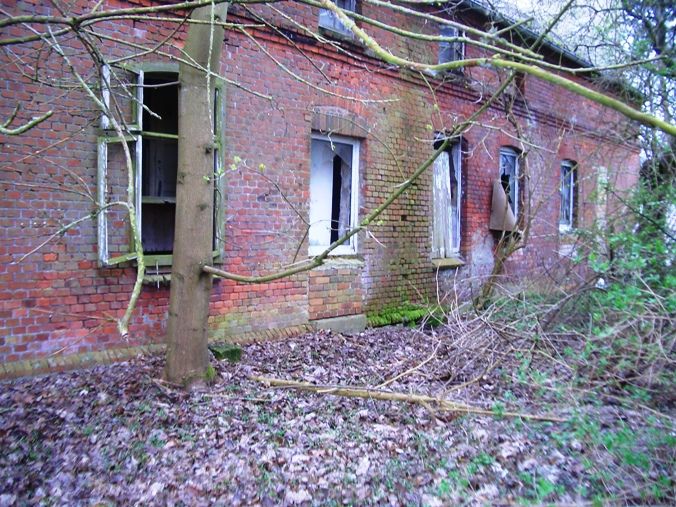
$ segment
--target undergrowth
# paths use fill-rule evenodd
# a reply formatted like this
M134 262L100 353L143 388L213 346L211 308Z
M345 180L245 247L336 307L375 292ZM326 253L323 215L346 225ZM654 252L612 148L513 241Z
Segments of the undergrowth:
M495 297L480 316L510 345L499 361L504 364L502 377L526 388L535 401L555 407L563 401L567 407L573 407L573 415L567 423L548 436L585 449L580 456L589 481L579 493L581 498L599 505L609 502L630 503L667 503L674 500L673 472L675 462L673 412L676 390L675 347L676 289L676 241L665 217L646 216L647 209L676 209L676 191L671 189L663 193L670 200L658 206L647 202L651 197L641 190L627 204L629 211L618 220L587 231L577 231L577 257L571 268L584 275L580 285L546 293L527 291L506 293ZM608 405L623 407L639 415L640 424L605 420L603 414ZM533 479L530 501L543 502L554 490L554 485Z

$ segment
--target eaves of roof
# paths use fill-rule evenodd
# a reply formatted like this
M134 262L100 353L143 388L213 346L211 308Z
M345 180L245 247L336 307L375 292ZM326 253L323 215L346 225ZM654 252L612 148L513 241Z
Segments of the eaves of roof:
M461 0L456 5L477 13L489 20L495 23L502 28L511 26L516 24L516 20L512 19L491 7L482 0ZM593 66L590 62L581 58L573 52L554 42L551 39L545 38L541 45L546 48L575 65L584 68L589 68ZM514 32L518 33L525 41L535 41L540 35L535 31L523 25L518 25L513 28Z

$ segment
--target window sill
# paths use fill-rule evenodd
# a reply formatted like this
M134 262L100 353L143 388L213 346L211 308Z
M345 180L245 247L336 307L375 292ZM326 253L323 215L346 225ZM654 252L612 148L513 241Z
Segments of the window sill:
M171 268L173 261L173 254L146 254L144 257L144 262L147 272L150 272L156 269ZM222 263L221 251L215 250L212 253L213 263L218 264Z
M464 266L465 262L461 258L457 257L450 257L448 258L440 258L432 259L432 263L437 269L446 268L451 268Z
M144 257L144 261L146 268L146 270L155 269L156 267L171 266L173 261L173 254L145 254Z
M364 261L362 258L352 255L354 256L347 256L333 257L325 260L323 264L316 268L319 271L323 270L340 269L360 269L364 267Z
M356 256L357 254L354 248L350 245L341 245L329 253L329 258L339 257L343 257ZM319 255L325 251L328 247L328 245L324 246L310 246L308 252L308 257L313 257Z
M157 274L145 274L143 278L143 284L150 285L170 284L171 280L171 273L161 273Z
M441 71L429 70L423 72L427 75L434 79L438 80L441 85L469 85L469 80L463 69L465 68L456 68L458 69L453 69Z
M562 235L569 235L574 233L575 231L574 227L573 227L569 225L565 225L559 224L559 234Z

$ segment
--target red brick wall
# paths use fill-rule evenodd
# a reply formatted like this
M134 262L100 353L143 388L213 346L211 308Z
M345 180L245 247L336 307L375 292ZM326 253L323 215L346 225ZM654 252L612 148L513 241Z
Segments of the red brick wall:
M309 202L310 138L320 107L350 118L338 125L338 132L362 139L359 198L360 217L376 207L432 153L433 131L450 127L476 109L478 98L494 85L495 72L481 68L471 69L467 79L440 86L434 96L420 78L381 64L367 56L361 47L348 45L358 60L298 36L295 42L305 55L274 33L251 31L259 43L279 62L314 85L332 92L329 96L287 74L242 33L229 30L222 57L223 74L245 87L275 97L271 102L233 86L227 87L225 126L226 168L237 155L243 162L236 171L226 171L224 270L247 275L269 273L307 257L307 245L303 243ZM22 262L15 262L65 223L90 213L96 189L96 144L99 116L93 103L78 88L59 89L29 81L17 71L35 62L39 42L28 48L14 47L20 61L7 52L0 55L0 118L7 118L18 101L23 104L17 123L53 108L52 118L19 138L3 139L0 166L0 360L9 361L158 341L163 338L168 299L168 285L145 285L127 339L119 338L113 319L122 316L134 281L134 266L98 268L95 222L85 221ZM487 274L492 267L495 236L488 229L492 181L497 176L499 147L516 144L514 129L501 106L490 109L482 118L488 126L475 126L465 134L466 153L463 158L462 253L466 266L437 273L431 263L431 173L426 173L364 233L359 233L357 254L347 262L334 261L316 271L265 284L247 285L224 280L214 283L210 323L217 337L297 324L310 320L369 311L388 305L436 297L438 280L443 294L460 281ZM562 158L578 161L581 173L580 216L585 225L594 219L591 195L595 185L595 167L603 166L626 187L631 187L638 162L636 150L621 143L616 134L625 125L617 115L541 81L525 77L525 102L516 103L513 116L528 136L531 209L537 209L528 246L507 266L510 274L527 273L559 262L558 204L559 165ZM98 27L104 34L148 43L168 37L175 25L147 24L125 20ZM434 61L435 52L418 43L396 41L389 33L372 30L385 47L396 48L411 57ZM85 77L94 78L93 69L75 40L65 45ZM111 220L112 246L124 250L129 232L119 216ZM44 78L67 76L62 61L54 55L39 71ZM288 3L289 12L312 27L316 22L316 9ZM103 51L108 59L130 53L125 45L106 42ZM51 13L41 2L19 2L26 12ZM123 173L109 176L122 188L126 181ZM274 18L268 6L255 7L260 13ZM391 102L355 101L352 96L374 100L395 99ZM234 7L230 18L236 21L243 10ZM389 21L403 24L405 20L396 14ZM179 54L175 47L163 47L168 54ZM24 35L18 27L7 34ZM145 56L146 62L163 58ZM441 109L432 108L435 97ZM430 33L429 25L417 27Z
M309 316L311 320L347 315L359 314L363 312L363 302L364 292L362 286L363 263L359 261L344 261L336 260L309 273L308 284L308 304Z

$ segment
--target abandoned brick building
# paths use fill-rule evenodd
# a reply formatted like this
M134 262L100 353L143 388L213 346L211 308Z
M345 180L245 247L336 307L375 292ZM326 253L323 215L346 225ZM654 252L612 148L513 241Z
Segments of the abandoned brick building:
M0 155L0 363L162 342L165 331L175 207L177 127L177 62L186 27L173 22L126 16L92 25L105 64L98 70L75 37L59 39L59 48L45 38L4 47L0 69L0 116L4 122L21 103L17 122L52 111L53 115L20 136L3 136ZM213 116L204 123L215 131L216 212L213 236L215 266L240 274L265 274L317 253L372 210L433 153L438 136L478 109L508 74L483 65L434 75L407 71L379 60L329 11L305 3L279 2L270 5L232 6L227 19L246 28L228 28L221 56L221 74L231 81L218 84ZM617 113L529 74L520 74L500 98L374 224L337 249L323 267L288 278L253 286L220 279L213 284L210 324L214 337L237 337L352 315L357 325L364 315L411 302L432 300L479 283L492 269L499 230L490 221L494 192L507 201L517 229L530 222L528 244L508 261L504 274L514 277L559 267L571 253L572 231L612 213L596 184L607 179L619 190L634 185L639 158L629 123ZM128 337L120 338L114 322L125 310L136 274L128 222L119 206L79 223L22 260L63 225L86 216L101 206L126 198L127 179L121 140L97 105L77 83L70 65L76 67L98 96L124 118L134 170L133 182L148 272ZM417 33L477 39L476 34L434 21L436 16L481 29L506 27L508 23L473 1L458 1L446 9L420 7L426 18L356 0L339 0L339 6ZM412 60L433 63L491 55L472 43L410 40L356 19L385 49ZM539 48L539 54L552 64L581 69L588 64L550 41ZM42 1L18 1L11 14L58 15ZM516 45L527 47L536 35L522 27L502 33ZM148 5L152 2L106 0L100 10ZM1 37L27 37L35 32L14 24ZM600 88L589 76L567 76L578 83ZM81 0L73 9L86 12L91 3ZM157 18L186 15L168 11Z

